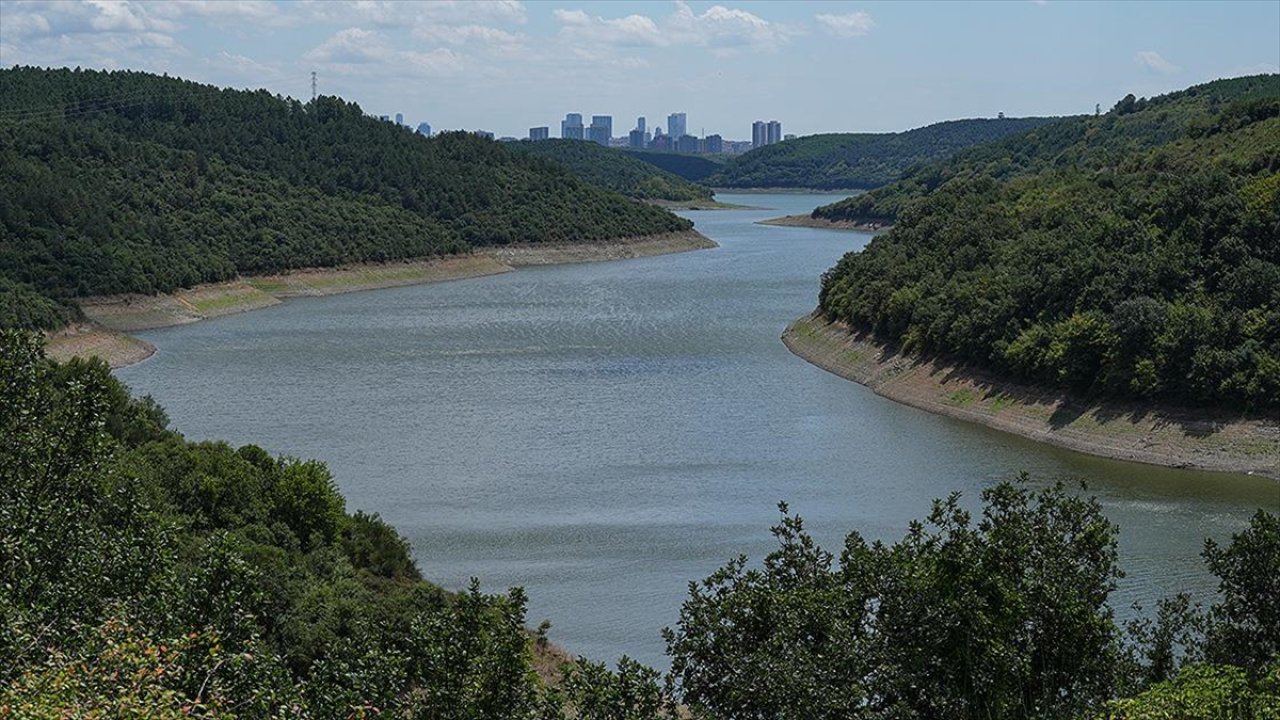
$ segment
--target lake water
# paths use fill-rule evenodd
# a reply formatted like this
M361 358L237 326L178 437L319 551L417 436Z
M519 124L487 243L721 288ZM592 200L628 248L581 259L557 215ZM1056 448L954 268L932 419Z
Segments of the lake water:
M475 575L489 592L520 584L529 592L529 624L552 620L551 638L571 651L611 662L623 653L666 668L659 628L674 624L689 581L701 579L741 552L756 560L769 551L777 501L786 499L820 541L835 551L851 528L870 538L898 539L934 498L959 490L972 506L983 487L1027 469L1037 484L1085 477L1121 531L1121 563L1128 574L1112 601L1118 612L1183 589L1208 597L1215 585L1198 558L1205 536L1225 541L1260 507L1280 508L1280 483L1260 478L1172 470L1090 458L896 404L791 356L778 339L786 324L814 307L819 276L843 254L868 242L869 234L755 225L759 219L808 211L838 195L722 195L719 199L768 209L686 213L720 249L616 262L523 269L499 276L286 302L270 309L140 334L160 349L150 361L117 372L136 392L153 394L189 439L219 439L327 462L351 508L378 512L409 539L426 577L449 588L462 588Z

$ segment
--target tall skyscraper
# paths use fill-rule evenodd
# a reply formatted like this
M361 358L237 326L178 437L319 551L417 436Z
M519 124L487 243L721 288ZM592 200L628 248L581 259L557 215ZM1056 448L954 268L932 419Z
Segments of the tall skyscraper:
M628 137L629 147L635 149L644 149L646 145L645 135L644 132L639 129L631 130Z
M782 127L780 121L772 120L767 122L759 120L752 123L752 147L757 148L781 142L783 138L782 133Z
M770 120L766 127L767 144L774 144L782 141L782 127L780 122L775 120Z
M432 134L432 128L430 124L426 122L423 122L418 125L417 130L418 133L427 137L430 137Z
M582 115L578 113L570 113L565 115L565 119L561 124L561 137L565 139L575 139L580 140L584 139L584 127L582 121Z
M723 139L721 135L717 134L713 134L705 137L703 151L712 154L719 154L723 152Z
M592 122L588 130L588 139L599 144L608 147L612 136L612 116L596 115L592 117Z
M678 138L687 134L686 113L673 113L668 116L667 134L674 138Z
M546 140L549 139L549 127L545 126L540 127L531 127L529 130L529 140L534 141Z
M640 132L642 136L646 134L646 119L643 115L637 118L636 130Z
M395 123L399 126L404 126L404 118L403 113L395 113Z

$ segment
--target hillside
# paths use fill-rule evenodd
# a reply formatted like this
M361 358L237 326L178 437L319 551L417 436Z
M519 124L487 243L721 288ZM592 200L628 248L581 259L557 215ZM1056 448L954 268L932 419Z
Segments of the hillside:
M756 149L732 160L704 181L713 187L752 188L866 189L888 184L914 165L936 161L963 149L1033 128L1051 121L1050 117L1049 118L974 119L943 122L900 133L838 133L807 136Z
M708 188L693 184L676 175L619 150L608 148L592 142L556 139L533 142L524 141L506 144L506 147L518 153L542 158L568 168L579 179L594 186L614 191L635 199L652 200L685 201L712 198L712 192Z
M623 150L628 155L678 176L690 182L703 184L706 179L718 171L725 162L714 156L697 155L668 152L629 150Z
M895 226L824 274L819 300L822 313L910 352L944 355L1004 374L1091 397L1156 400L1177 405L1272 412L1280 402L1280 75L1219 81L1146 101L1127 97L1101 117L1067 119L915 171L889 187L815 211L815 216L842 219L888 219Z
M690 222L584 182L545 161L510 152L498 143L455 132L427 140L403 128L367 117L356 104L325 96L307 104L261 92L227 90L145 73L20 68L0 71L0 324L50 327L66 318L70 298L111 293L155 293L236 276L298 268L422 257L510 243L582 242L648 235L691 228Z

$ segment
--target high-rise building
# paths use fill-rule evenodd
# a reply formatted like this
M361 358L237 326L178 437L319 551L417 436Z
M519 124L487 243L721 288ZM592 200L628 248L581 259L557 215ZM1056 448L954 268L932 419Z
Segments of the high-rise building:
M549 127L545 126L541 127L530 127L528 137L531 141L549 140Z
M401 126L405 125L403 113L395 113L395 121L396 125Z
M782 133L782 127L780 121L772 120L767 122L759 120L752 123L752 147L757 148L781 142L783 138Z
M635 129L629 132L628 143L629 147L636 149L644 149L646 145L645 134L641 129Z
M723 139L721 135L717 134L713 134L705 137L703 151L710 154L719 154L723 152Z
M608 147L612 134L612 116L596 115L592 117L592 122L588 130L588 139L599 144Z
M678 152L685 153L695 153L699 152L700 147L699 139L695 136L685 134L678 137L676 140L674 149Z
M478 129L473 131L472 130L473 134L484 139L493 140L496 135L492 132Z
M575 139L580 140L584 139L584 127L582 121L582 115L578 113L570 113L565 115L565 119L561 124L561 137L565 139Z
M784 135L783 140L791 140L796 139L797 136L794 134L788 134Z
M646 135L646 119L643 115L637 118L636 129L640 132L642 136Z
M686 113L673 113L668 116L667 134L674 138L679 138L687 134Z
M426 122L421 122L417 128L417 132L422 135L429 137L432 135L432 128L430 124Z
M782 127L780 121L772 120L767 123L766 130L766 136L767 144L774 144L782 141Z

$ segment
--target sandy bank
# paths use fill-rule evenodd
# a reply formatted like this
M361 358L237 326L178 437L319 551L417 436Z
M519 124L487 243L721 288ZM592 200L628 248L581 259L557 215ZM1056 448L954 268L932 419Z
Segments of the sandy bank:
M183 324L279 304L285 298L328 295L424 283L464 279L506 272L521 266L616 260L717 247L713 241L694 231L689 231L587 244L530 244L481 249L469 255L407 261L300 270L278 275L246 277L235 281L203 285L157 296L131 294L88 298L79 303L87 321L47 335L46 350L49 356L61 360L76 356L99 356L114 369L138 362L152 355L156 348L125 333Z
M1261 474L1280 479L1280 418L1224 415L1138 404L1086 402L1052 391L1003 380L987 372L950 363L906 356L862 336L851 334L846 327L811 315L793 322L782 335L783 342L795 354L821 368L869 387L877 394L920 409L973 422L1068 449L1109 458L1172 467L1186 467L1228 472Z
M112 368L121 367L139 362L151 356L155 351L155 346L132 336L91 323L76 323L46 335L46 355L51 358L64 361L76 356L101 358Z
M887 224L840 220L836 221L813 217L809 215L792 215L757 221L757 224L796 227L806 227L826 229L872 232L888 229L891 225Z

